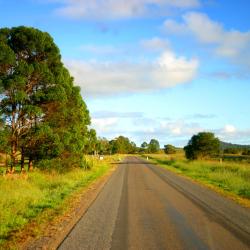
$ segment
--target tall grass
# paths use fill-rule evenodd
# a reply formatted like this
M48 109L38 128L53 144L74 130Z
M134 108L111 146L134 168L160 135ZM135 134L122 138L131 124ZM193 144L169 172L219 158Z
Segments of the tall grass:
M103 161L91 160L93 166L91 170L75 169L65 173L51 172L46 172L35 170L28 174L28 178L22 178L23 174L14 179L10 179L2 176L0 176L0 249L2 243L4 243L10 236L14 232L23 228L28 223L44 211L50 209L56 209L63 203L64 199L72 194L76 191L88 185L106 172L111 166L110 162L115 159L111 159Z
M165 155L155 155L157 156L150 155L149 157L156 163L164 167L176 172L187 176L200 181L204 183L209 184L223 190L238 196L244 198L250 199L250 164L245 163L223 162L221 163L217 161L188 161L182 158L169 157Z

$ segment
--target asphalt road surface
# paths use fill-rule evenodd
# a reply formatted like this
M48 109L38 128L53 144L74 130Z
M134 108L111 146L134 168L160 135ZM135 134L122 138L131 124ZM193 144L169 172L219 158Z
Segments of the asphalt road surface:
M250 249L250 210L242 207L227 199L182 177L135 157L128 157L118 168L111 177L92 205L61 244L59 250L92 249L100 250L105 249L119 250L128 249L142 250L151 249L214 249L237 250Z

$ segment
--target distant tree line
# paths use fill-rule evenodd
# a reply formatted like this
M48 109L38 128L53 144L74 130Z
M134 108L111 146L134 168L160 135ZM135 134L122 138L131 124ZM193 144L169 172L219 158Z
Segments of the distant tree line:
M139 152L142 153L155 153L159 152L160 148L160 145L158 140L156 139L151 139L149 143L145 142L142 143L140 149L139 147Z
M119 154L133 154L138 152L138 150L136 144L128 138L124 136L119 136L113 139L109 140L103 137L101 137L97 138L95 130L91 129L88 138L89 143L86 152L87 154L98 155Z
M230 148L226 148L223 150L224 154L240 155L246 155L246 156L250 155L250 149L244 147L240 148L242 147L228 147Z
M85 103L80 94L80 88L74 85L74 80L61 61L60 51L49 34L33 28L21 26L20 27L0 29L0 152L9 155L8 168L11 173L19 163L22 171L26 162L29 170L35 165L41 168L52 168L59 167L64 169L76 166L86 167L86 162L83 154L112 154L157 153L161 151L158 139L152 139L148 142L143 142L140 147L126 137L119 136L111 140L97 137L96 131L89 128L90 122L89 112ZM223 150L225 154L235 154L250 155L250 147L223 143L210 132L202 132L192 136L184 150L187 159L202 159L212 157ZM174 154L179 150L172 145L166 144L163 149L166 154Z

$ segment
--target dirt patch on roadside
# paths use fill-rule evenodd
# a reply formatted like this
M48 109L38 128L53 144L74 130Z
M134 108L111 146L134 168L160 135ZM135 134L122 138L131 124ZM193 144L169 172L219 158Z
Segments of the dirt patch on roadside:
M48 222L44 222L42 221L41 225L38 225L39 222L29 223L25 229L18 233L15 248L18 249L34 250L35 249L52 250L57 248L64 239L70 232L74 226L86 212L90 206L95 200L113 172L116 170L116 166L107 172L108 173L103 176L81 192L76 195L67 201L71 203L70 207L62 214L57 215L53 214L53 218ZM38 232L39 230L38 237L36 231L37 226L39 227Z

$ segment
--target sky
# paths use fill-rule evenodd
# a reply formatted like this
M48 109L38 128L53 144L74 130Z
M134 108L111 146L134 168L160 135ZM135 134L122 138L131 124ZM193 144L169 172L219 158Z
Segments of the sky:
M212 132L223 141L241 144L250 144L250 21L249 16L250 0L231 1L225 0L21 0L0 0L0 27L31 26L50 33L61 52L63 62L75 79L75 84L81 86L81 92L91 114L92 127L96 129L98 136L110 139L122 135L127 136L138 145L153 138L158 139L161 145L170 144L177 146L185 146L192 135L204 131Z

